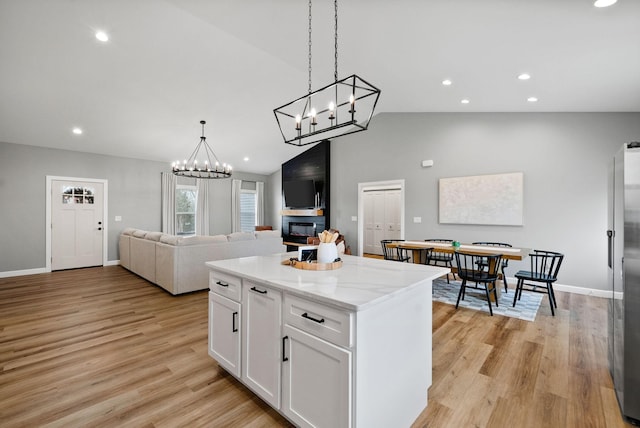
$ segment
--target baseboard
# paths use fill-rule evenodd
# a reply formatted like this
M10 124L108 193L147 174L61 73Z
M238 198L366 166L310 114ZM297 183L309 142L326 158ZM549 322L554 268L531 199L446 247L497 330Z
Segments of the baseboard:
M622 293L618 293L614 296L612 295L612 291L608 290L594 289L569 285L555 283L553 286L554 290L557 291L572 293L604 298L610 298L614 297L617 299L622 299ZM508 283L514 286L517 282L516 278L507 277Z
M35 269L30 269L14 271L10 271L0 272L0 278L4 278L18 276L22 276L29 275L47 273L51 271L44 268L33 268Z
M46 268L33 268L35 269L30 269L14 271L10 271L0 272L0 278L5 278L9 277L30 275L46 273L52 272ZM120 265L120 260L112 260L106 262L103 266L115 266Z

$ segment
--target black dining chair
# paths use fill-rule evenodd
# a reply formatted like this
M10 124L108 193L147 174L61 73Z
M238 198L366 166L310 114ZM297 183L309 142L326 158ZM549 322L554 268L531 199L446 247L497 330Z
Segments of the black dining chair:
M417 263L428 265L433 253L434 249L433 247L428 247L430 248L421 248L418 250L412 250L414 256L414 258L416 254L418 254L417 261L415 259L414 262Z
M502 278L504 286L505 292L508 292L508 288L507 279L505 272L505 268L508 267L508 259L503 258L502 261L500 270L502 274ZM512 248L511 244L496 242L473 242L473 245L478 245L495 247ZM478 266L484 266L487 264L482 261L479 262L482 263Z
M557 305L553 288L553 283L556 282L558 273L564 257L563 253L543 250L534 250L528 257L530 261L530 271L520 270L515 275L517 282L513 305L514 308L518 299L520 300L525 285L527 291L544 293L548 295L552 316L555 316L555 309Z
M395 239L386 239L381 241L381 246L383 250L384 260L390 260L404 262L408 262L410 259L406 250L398 247L393 248L388 246L389 243L395 243L402 242L405 240Z
M449 267L452 271L453 279L456 279L455 273L453 273L453 261L454 255L450 253L439 251L435 247L431 253L429 259L426 264L434 266L438 266ZM454 240L448 239L426 239L425 242L432 242L452 244ZM449 275L447 272L447 283L449 283Z
M489 293L493 292L496 306L499 306L496 288L496 282L498 279L498 272L501 262L502 254L488 255L480 255L459 251L455 251L455 257L458 270L458 275L462 281L456 304L456 310L461 299L464 299L466 288L473 288L478 289L480 284L484 285L484 289L488 302L490 315L493 316L492 304ZM484 259L486 266L482 268L478 268L480 260ZM468 282L472 282L476 285L469 285Z

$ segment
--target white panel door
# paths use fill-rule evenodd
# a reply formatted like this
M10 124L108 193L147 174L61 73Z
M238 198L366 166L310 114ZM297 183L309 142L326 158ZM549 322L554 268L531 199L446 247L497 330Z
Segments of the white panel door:
M363 243L364 253L375 254L374 223L374 211L373 206L374 200L372 192L365 192L363 196L364 214L364 245Z
M365 253L382 255L383 253L380 242L385 237L385 198L384 191L369 191L364 193L364 214L365 222L364 251Z
M401 221L400 217L401 207L401 195L400 190L388 190L384 192L385 199L384 204L384 228L385 230L384 239L400 239L401 233Z
M51 188L51 216L52 220L51 229L51 266L52 270L68 269L103 265L103 245L104 213L103 200L104 184L99 182L82 182L53 180Z

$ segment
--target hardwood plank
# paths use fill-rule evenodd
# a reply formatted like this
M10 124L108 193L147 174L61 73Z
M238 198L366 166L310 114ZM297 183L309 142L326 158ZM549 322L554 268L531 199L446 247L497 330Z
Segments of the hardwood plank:
M187 426L192 427L290 427L290 423L217 365L207 354L207 291L174 296L118 266L112 266L0 279L0 424L4 427L42 426L161 427ZM433 302L433 384L429 392L429 405L415 422L414 427L502 426L537 427L579 426L630 427L621 417L607 368L606 341L606 299L557 292L558 312L552 318L545 295L535 323L507 318Z

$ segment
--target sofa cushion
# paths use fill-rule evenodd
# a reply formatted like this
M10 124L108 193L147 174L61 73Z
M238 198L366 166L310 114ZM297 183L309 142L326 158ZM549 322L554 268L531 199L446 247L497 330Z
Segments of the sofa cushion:
M146 236L145 234L145 239L154 241L159 242L163 234L162 232L147 232Z
M256 231L255 234L256 239L267 239L278 238L282 235L281 234L280 230L265 230L261 231Z
M205 235L182 236L168 235L164 235L160 238L160 242L165 244L179 246L184 246L205 244L218 243L224 243L228 242L226 235L205 236Z
M133 233L133 235L134 237L143 238L146 236L147 232L148 231L140 230L135 230Z
M133 231L134 232L138 229L132 228L126 228L120 233L123 235L133 235Z
M227 234L228 240L229 242L240 241L251 240L255 240L256 238L255 233L253 232L235 232L228 235Z

